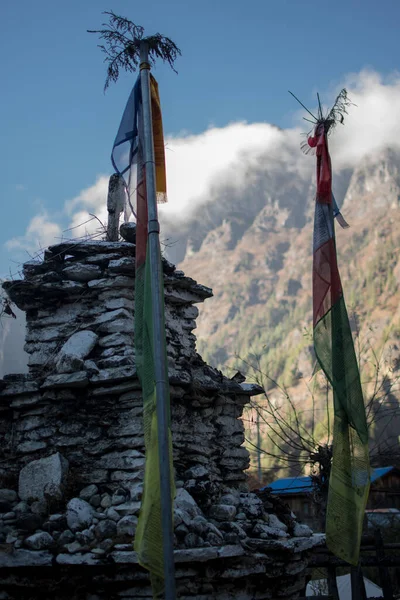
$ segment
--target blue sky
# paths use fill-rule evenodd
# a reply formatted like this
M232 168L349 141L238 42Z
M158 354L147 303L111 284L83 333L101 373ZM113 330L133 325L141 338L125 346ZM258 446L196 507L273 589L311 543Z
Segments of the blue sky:
M220 127L238 121L271 123L283 128L292 127L298 107L286 91L291 88L306 104L313 104L316 89L327 93L348 75L368 68L384 75L391 73L399 66L398 24L400 20L400 3L393 0L340 0L333 3L290 0L200 0L149 0L141 3L130 0L112 0L107 3L97 0L70 0L66 2L51 0L6 0L2 5L0 44L2 91L0 98L2 129L0 149L2 218L0 222L0 242L3 248L0 261L0 276L15 268L9 258L20 260L21 254L5 250L4 243L11 238L23 235L35 215L45 212L50 214L53 221L61 220L65 202L78 196L82 190L93 185L98 175L112 172L109 158L112 144L133 79L132 75L125 75L104 94L105 67L96 36L85 33L88 28L98 29L104 18L101 12L110 8L144 26L148 33L159 31L175 40L184 55L177 62L178 76L161 64L155 71L160 87L166 133L178 136L183 133L200 134L211 126Z

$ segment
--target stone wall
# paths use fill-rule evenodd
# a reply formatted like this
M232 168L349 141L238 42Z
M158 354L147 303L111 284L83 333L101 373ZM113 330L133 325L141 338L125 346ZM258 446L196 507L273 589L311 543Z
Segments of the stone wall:
M124 242L61 243L46 250L43 262L24 264L24 279L3 284L11 300L27 314L26 351L30 354L28 375L7 375L1 383L0 404L0 581L8 598L35 597L100 599L149 597L150 591L147 575L138 565L132 546L142 494L144 455L141 391L135 368L134 325L135 228L130 224L120 227ZM262 392L257 386L230 380L204 362L196 352L194 330L198 310L194 305L213 295L211 290L194 282L164 259L167 347L170 379L174 466L177 489L174 511L177 580L181 598L295 598L303 587L307 551L317 542L307 527L297 523L290 511L268 496L261 497L247 491L245 471L250 459L244 446L242 411L250 396Z

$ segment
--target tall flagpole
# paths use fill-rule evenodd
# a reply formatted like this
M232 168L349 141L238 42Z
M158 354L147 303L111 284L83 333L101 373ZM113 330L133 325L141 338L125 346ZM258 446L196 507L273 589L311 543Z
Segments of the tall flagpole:
M172 505L171 498L171 473L168 430L169 415L167 413L168 401L168 392L167 367L163 350L165 331L163 327L164 319L164 309L162 289L163 279L159 234L160 229L158 219L156 192L155 161L152 124L150 81L150 65L148 61L148 42L142 41L140 45L140 69L144 135L144 157L148 211L148 250L152 276L152 309L154 350L157 408L159 459L163 548L165 588L165 600L175 600L176 596L175 587L175 580Z

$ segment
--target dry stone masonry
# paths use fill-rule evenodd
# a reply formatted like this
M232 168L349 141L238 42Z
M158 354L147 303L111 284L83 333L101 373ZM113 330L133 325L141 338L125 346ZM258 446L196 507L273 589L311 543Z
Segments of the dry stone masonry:
M1 600L27 598L83 600L114 600L152 597L147 573L140 567L132 547L143 489L144 449L141 391L135 368L134 325L135 227L131 223L121 226L122 241L63 242L47 249L43 261L24 264L24 279L3 284L10 299L27 314L26 351L30 354L28 375L9 375L0 381L0 584ZM163 259L166 307L166 329L171 397L173 448L177 493L174 509L176 574L179 598L193 600L295 598L303 591L308 551L318 542L307 527L299 524L285 506L265 493L258 495L247 490L245 471L249 465L241 416L249 397L261 393L259 386L232 381L205 363L196 352L194 332L198 310L195 305L213 294Z

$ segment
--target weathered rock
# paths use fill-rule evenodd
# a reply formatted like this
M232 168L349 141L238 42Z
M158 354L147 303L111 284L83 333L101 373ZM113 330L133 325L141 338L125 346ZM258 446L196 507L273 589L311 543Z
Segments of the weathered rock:
M38 500L40 501L36 501L31 504L30 509L34 515L35 514L42 516L44 516L48 513L48 508L47 503L43 500Z
M137 517L128 515L119 520L117 524L117 536L127 536L134 537L136 529L138 520Z
M116 522L110 519L106 519L101 521L97 524L95 528L94 533L97 539L113 538L117 532L117 527Z
M36 452L45 448L46 448L47 444L45 442L33 441L28 441L22 443L18 445L17 450L18 454L28 454Z
M29 537L25 540L25 544L29 549L34 550L43 550L51 548L54 544L54 540L50 534L46 532L40 532L42 533L37 533Z
M89 264L79 263L75 263L71 266L63 268L63 275L68 279L72 281L83 282L87 282L101 277L102 272L99 266Z
M113 506L118 505L124 503L127 499L127 494L124 489L119 489L114 492L114 493L112 497L111 502Z
M123 238L125 240L130 243L135 244L136 242L136 224L131 222L129 222L121 224L120 229L120 234Z
M47 484L54 484L57 486L62 486L65 484L68 471L68 462L60 453L56 453L51 456L30 462L20 471L19 480L19 495L22 500L28 500L28 498L34 498L38 500L45 500L44 491Z
M199 547L203 545L203 540L200 536L196 534L191 532L186 535L184 539L185 546L188 548L195 548Z
M4 489L0 489L0 502L4 502L10 505L11 505L16 502L17 502L18 498L17 493L13 490L2 488Z
M120 520L121 519L121 515L112 507L111 506L108 510L107 508L106 514L107 518L112 520L116 522Z
M210 510L210 516L215 519L219 521L230 521L234 519L237 511L235 506L218 504L219 505L213 505Z
M66 545L66 547L67 551L71 554L74 554L82 550L83 547L81 545L78 541L75 541L71 543Z
M35 515L31 513L23 513L18 516L15 524L17 528L23 531L28 532L33 532L40 528L42 524L43 520L39 515Z
M96 485L92 484L88 486L87 486L80 491L79 496L82 499L86 501L90 501L91 497L98 493L98 488Z
M41 387L43 390L47 389L70 388L84 388L89 384L89 380L86 371L79 371L74 373L54 375L47 377L45 381Z
M84 330L73 334L63 346L58 355L56 361L56 368L58 373L72 373L78 371L82 368L84 360L90 353L94 347L98 339L98 335L92 331L88 330Z
M51 566L53 558L50 553L43 551L35 551L20 549L10 553L4 552L0 552L0 568L30 567L38 567Z
M88 528L92 524L94 516L94 511L90 504L83 500L79 498L74 498L68 502L67 509L67 514L66 512L68 526L72 532L79 531Z
M122 257L122 258L110 261L108 265L108 269L110 273L118 273L134 276L135 272L135 259L132 257Z
M281 529L286 532L287 532L288 528L283 522L279 520L277 516L273 514L269 514L269 526L275 528Z
M73 533L69 530L64 530L60 535L57 541L59 546L64 546L71 543L75 540L75 537Z
M255 537L259 537L263 539L288 537L288 535L282 528L269 526L269 525L261 523L257 523L253 529L253 534Z
M202 512L193 498L185 489L181 488L177 490L174 505L175 509L179 509L183 512L188 514L192 519L199 515L202 516Z
M57 564L62 565L85 565L89 566L101 564L94 554L93 556L89 551L84 553L74 554L59 554L56 558Z
M294 531L293 533L295 537L311 537L313 532L312 531L308 526L304 524L296 523L294 527Z

